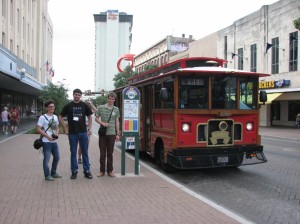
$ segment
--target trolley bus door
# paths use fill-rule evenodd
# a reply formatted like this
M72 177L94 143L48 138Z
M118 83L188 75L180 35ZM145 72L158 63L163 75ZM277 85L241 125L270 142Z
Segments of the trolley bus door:
M143 112L145 116L143 117L145 118L144 121L144 143L146 151L150 151L151 145L150 147L151 137L151 126L152 120L151 122L152 117L152 113L153 97L152 86L148 85L150 86L145 86L145 92L143 106Z

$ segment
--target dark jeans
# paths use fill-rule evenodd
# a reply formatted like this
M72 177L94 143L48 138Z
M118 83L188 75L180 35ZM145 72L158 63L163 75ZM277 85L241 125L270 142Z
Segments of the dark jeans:
M43 168L45 177L56 174L56 171L57 167L60 157L57 143L44 142L43 151L44 156L43 163ZM50 159L51 153L53 156L52 166L51 169L51 173L50 173L48 164Z
M73 134L69 134L69 140L71 156L71 172L73 173L77 173L78 171L77 155L78 141L79 143L81 148L83 165L83 170L86 172L90 172L90 166L88 152L88 137L87 132L81 132L83 133Z
M116 136L114 135L107 135L105 136L99 136L99 140L100 156L100 172L101 172L105 173L105 169L106 159L107 161L107 173L109 173L113 171L113 155L114 147Z

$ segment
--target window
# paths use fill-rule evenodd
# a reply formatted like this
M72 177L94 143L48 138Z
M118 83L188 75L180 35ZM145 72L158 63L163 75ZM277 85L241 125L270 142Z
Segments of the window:
M257 104L257 98L255 93L257 92L257 81L256 79L246 78L240 78L240 104L239 108L242 109L255 109Z
M298 32L292 32L294 33L290 33L289 38L289 71L297 71L298 57Z
M299 112L300 114L300 100L294 100L292 101L288 101L288 120L291 121L296 121L296 117Z
M2 44L4 47L8 47L4 44L6 44L5 40L6 36L5 38L5 34L6 33L2 32Z
M224 59L227 60L227 46L228 48L227 40L227 36L225 36L224 39ZM227 64L226 62L224 67L227 68Z
M257 70L257 46L258 45L254 44L250 46L250 71L252 72L256 72Z
M273 38L272 41L272 53L271 72L273 74L278 74L279 72L279 38L277 37L278 38Z
M160 97L160 89L162 88L161 83L156 83L155 86L155 109L161 109L162 107L162 100L161 102L159 95Z
M239 70L243 70L243 56L244 58L243 52L243 48L239 48L238 51L238 68Z
M213 76L212 79L212 109L236 109L236 93L237 89L236 84L236 79L235 77L217 76Z
M208 78L206 77L195 77L191 76L189 77L185 77L180 79L179 84L179 108L182 109L208 109Z
M5 19L6 17L6 0L2 0L2 15Z
M175 107L174 102L174 80L168 80L163 83L163 87L167 89L168 94L168 98L165 102L164 100L164 108L173 108Z
M13 45L13 41L14 40L10 39L10 51L13 52L14 50Z
M280 101L273 101L271 105L271 120L280 120Z
M14 24L13 25L14 19L13 21L14 12L13 7L14 9L13 0L11 0L10 3L10 25L13 26Z
M18 33L21 33L20 28L21 30L20 25L21 21L20 20L20 11L21 10L17 9L17 29Z

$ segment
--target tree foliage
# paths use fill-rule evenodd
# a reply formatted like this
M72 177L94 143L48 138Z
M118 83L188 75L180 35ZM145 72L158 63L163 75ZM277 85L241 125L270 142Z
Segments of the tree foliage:
M294 25L296 29L300 30L300 16L298 19L294 20Z
M97 99L93 100L93 104L97 107L106 103L107 101L107 95L102 95L97 97L95 98Z
M55 114L60 114L61 110L62 110L63 106L69 102L68 97L68 89L61 83L57 85L53 84L54 83L50 83L46 86L44 86L39 97L39 99L43 102L44 102L49 99L50 99L54 100L55 104Z
M135 75L136 74L135 70L134 72L130 66L126 66L123 72L118 73L113 79L114 83L114 87L117 88L122 87L128 84L127 79Z
M147 65L144 67L144 71L148 71L153 69L158 67L156 66L158 65L152 64L151 65Z

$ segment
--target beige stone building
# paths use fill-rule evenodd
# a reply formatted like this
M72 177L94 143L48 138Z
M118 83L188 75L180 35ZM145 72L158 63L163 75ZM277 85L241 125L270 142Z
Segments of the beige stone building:
M261 106L260 117L260 126L267 126L275 125L286 126L295 126L296 115L300 112L300 91L299 50L298 31L295 27L293 21L300 17L300 0L282 0L269 5L262 6L261 9L236 21L230 26L218 31L217 46L217 56L228 60L227 67L271 74L271 76L260 80L260 89L266 90L268 94L268 100L267 104Z
M0 55L0 101L1 109L5 106L11 107L16 106L20 108L23 117L28 110L40 108L41 104L36 100L42 87L52 80L54 73L52 62L53 26L48 13L48 0L1 0L0 4L1 22L0 30L1 32Z

